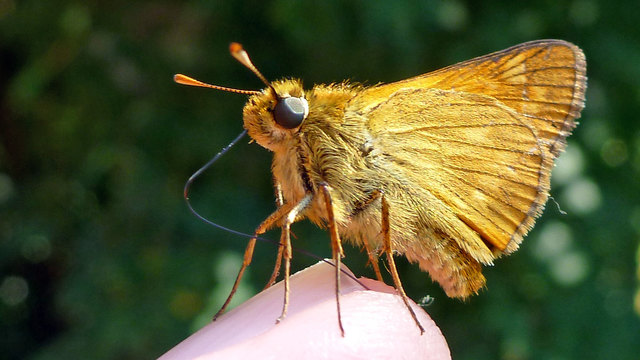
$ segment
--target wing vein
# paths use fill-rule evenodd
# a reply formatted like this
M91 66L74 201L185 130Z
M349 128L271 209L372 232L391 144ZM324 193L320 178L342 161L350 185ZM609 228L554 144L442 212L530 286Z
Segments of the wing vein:
M500 175L501 174L496 174L484 171L477 170L463 167L447 165L448 168L462 171L471 173L475 173L489 176L497 178L501 180L505 180L512 183L525 186L529 186L530 185L526 183L518 180L506 178Z
M463 178L459 176L455 175L453 176L455 176L462 182L471 187L481 192L486 196L491 198L512 208L525 215L527 215L528 211L525 211L515 206L509 202L501 198L495 196L481 188L474 186ZM492 208L497 214L501 215L502 214L498 211ZM520 224L518 223L520 222L516 223L512 221L516 227ZM505 218L507 217L502 216Z
M551 101L535 100L519 98L515 97L499 96L495 96L493 97L499 100L505 100L518 102L531 103L535 103L549 105L555 105L566 106L570 107L573 103L564 103Z
M436 136L432 134L427 133L423 133L424 135L432 138L437 141L450 142L467 145L475 147L483 148L501 151L504 151L529 155L533 155L532 151L528 150L523 150L511 149L507 148L475 143L467 141L441 137ZM407 130L399 133L416 131L412 128L411 130Z
M456 129L463 128L461 129L468 128L481 128L499 126L512 126L523 127L528 128L522 124L514 123L491 123L489 124L476 124L454 125L431 125L427 126L415 127L409 129L401 130L389 130L390 133L394 133L398 134L416 131L434 129Z
M479 214L483 214L483 211L482 211L472 204L471 204L460 196L457 192L450 188L448 184L441 184L452 194L459 199L469 207ZM498 229L510 236L511 232L498 225L499 224L494 221L493 217L483 216L483 218L489 222L497 229ZM496 209L490 208L496 215L502 215L495 210ZM450 203L445 199L440 199L446 203Z
M525 59L514 64L510 67L503 70L499 72L493 71L490 73L497 76L493 76L493 78L498 78L500 74L503 74L510 70L531 59L536 56L540 53L548 48L549 47L543 47L545 48L540 48L530 55L526 56ZM503 65L507 64L518 55L522 53L522 49L521 51L514 52L512 56L509 60L502 62L504 63L499 66L495 69L500 69Z
M507 79L512 78L518 76L526 75L536 73L541 71L552 70L569 69L574 70L576 69L572 66L549 66L545 67L537 68L533 69L529 69L522 72L507 75L507 76L502 77L502 79Z

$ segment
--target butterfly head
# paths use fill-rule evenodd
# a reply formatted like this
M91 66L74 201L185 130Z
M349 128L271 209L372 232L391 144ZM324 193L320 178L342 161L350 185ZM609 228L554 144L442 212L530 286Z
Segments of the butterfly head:
M251 95L243 111L244 127L255 141L262 146L273 151L288 145L288 140L295 134L309 114L309 106L300 80L287 79L271 83L258 71L241 45L237 43L231 43L230 48L231 55L253 72L268 87L261 91L235 89L204 83L184 75L178 74L174 76L174 81L181 84L195 86L205 87L242 94Z
M284 146L299 129L309 114L309 107L300 81L287 79L271 83L271 86L265 89L260 93L250 97L243 110L244 127L252 138L262 146L275 152L279 146Z

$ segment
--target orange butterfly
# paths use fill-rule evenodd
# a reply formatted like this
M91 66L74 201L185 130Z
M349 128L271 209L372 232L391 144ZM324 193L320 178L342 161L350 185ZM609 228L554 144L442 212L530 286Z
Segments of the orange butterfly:
M305 91L300 80L287 79L269 83L253 65L239 44L232 44L231 53L261 78L268 87L261 91L238 90L205 84L182 75L176 75L175 80L182 84L212 87L251 95L243 111L244 127L256 142L275 153L272 167L279 207L256 229L256 236L276 226L282 228L280 253L270 284L276 279L282 255L285 261L285 304L281 318L287 314L289 267L291 252L290 225L305 218L329 230L338 279L343 237L365 247L379 279L378 255L385 252L395 285L403 300L408 303L393 261L393 254L402 254L425 270L451 297L464 297L477 293L486 283L480 267L492 264L497 257L514 252L543 209L549 195L551 169L584 105L586 85L586 64L583 52L573 44L558 40L539 40L525 43L423 75L393 83L367 87L347 83L315 86ZM244 270L250 263L256 238L248 244L240 274L229 298L233 295ZM411 314L421 328L412 310Z

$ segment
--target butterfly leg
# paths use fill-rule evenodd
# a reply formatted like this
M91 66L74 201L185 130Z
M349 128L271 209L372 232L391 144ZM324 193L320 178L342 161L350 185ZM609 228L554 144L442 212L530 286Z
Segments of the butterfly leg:
M251 263L256 242L258 236L264 233L278 223L283 216L292 210L293 206L289 205L284 205L280 207L262 222L255 231L253 236L250 240L245 250L242 265L237 275L232 289L225 302L217 313L213 316L213 322L224 312L231 301L239 285L241 279L246 269Z
M292 250L290 236L290 226L298 219L298 215L310 204L313 198L313 194L307 194L303 199L289 210L283 220L282 230L280 243L284 245L283 255L285 268L284 281L284 298L283 309L280 317L276 321L277 324L286 317L289 301L290 286L289 282L290 274L290 261L292 257Z
M284 243L280 242L278 247L278 251L276 256L276 260L273 271L270 277L270 278L263 289L264 290L268 289L270 287L275 283L276 279L279 274L281 268L282 262L283 253L285 245ZM286 229L282 228L282 232L286 231L284 230ZM281 240L282 238L282 233L281 235Z
M376 275L377 280L384 283L381 273L378 261L379 259L379 249L372 249L371 245L367 239L362 237L361 242L365 248L369 259L369 262L373 268ZM381 197L382 193L380 190L374 190L369 196L366 200L359 205L362 208L364 208L372 203Z
M281 268L284 245L281 240L279 244L275 263L273 271L266 285L263 290L267 289L274 284ZM282 207L284 203L284 200L280 184L276 182L275 188L275 192L276 204L278 208ZM284 232L284 229L280 230ZM281 238L282 240L282 233Z
M368 256L369 260L369 262L372 266L376 275L377 280L384 283L378 262L379 258L379 254L371 248L371 243L370 245L367 239L362 239L361 243L362 242L364 246Z
M332 252L335 268L335 289L338 323L342 336L344 336L344 329L342 324L339 298L340 290L341 259L344 255L339 234L337 228L329 186L326 184L321 184L320 186L323 192L327 214L330 235L332 248Z
M424 329L420 323L412 307L410 306L408 298L403 288L393 257L393 253L391 241L390 230L389 209L389 205L382 193L382 220L381 225L383 236L383 244L385 253L388 261L389 269L393 279L396 288L406 306L421 332L421 334L424 334Z

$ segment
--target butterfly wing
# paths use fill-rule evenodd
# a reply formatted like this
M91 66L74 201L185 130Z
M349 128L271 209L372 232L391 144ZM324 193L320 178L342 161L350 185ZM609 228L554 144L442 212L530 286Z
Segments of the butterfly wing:
M352 105L368 118L368 126L376 145L388 158L388 164L400 171L414 184L432 193L444 203L493 250L509 253L515 250L542 210L548 197L550 174L554 159L562 149L583 107L586 87L586 63L582 51L574 45L560 40L543 40L523 44L410 79L370 88L352 101ZM464 250L468 239L456 239Z
M371 104L378 104L398 90L404 88L436 88L446 90L454 90L491 96L525 116L528 120L546 141L549 151L556 156L563 149L564 140L575 126L574 119L578 118L583 108L586 88L586 62L583 52L573 44L560 40L539 40L520 44L510 48L463 62L429 73L412 78L371 88L361 95L361 99Z

